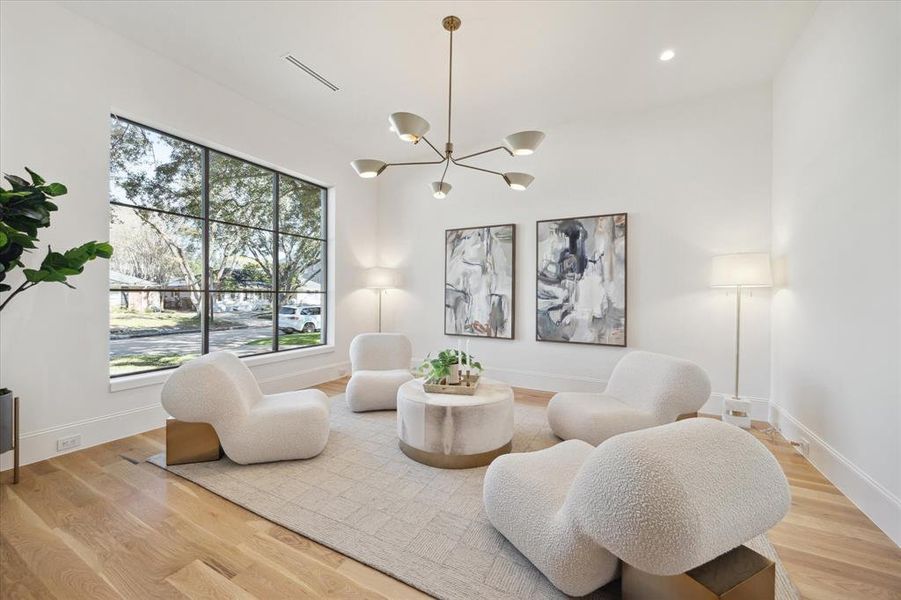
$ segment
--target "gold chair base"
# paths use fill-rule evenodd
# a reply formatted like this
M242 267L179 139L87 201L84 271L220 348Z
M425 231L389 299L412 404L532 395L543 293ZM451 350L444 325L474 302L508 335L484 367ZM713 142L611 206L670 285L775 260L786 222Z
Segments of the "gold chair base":
M220 460L222 453L221 447L218 436L212 426L206 423L180 421L171 417L166 424L166 465L173 465Z
M622 575L622 600L773 600L775 596L775 563L745 546L740 546L706 563L681 575L663 576L650 574L624 563Z

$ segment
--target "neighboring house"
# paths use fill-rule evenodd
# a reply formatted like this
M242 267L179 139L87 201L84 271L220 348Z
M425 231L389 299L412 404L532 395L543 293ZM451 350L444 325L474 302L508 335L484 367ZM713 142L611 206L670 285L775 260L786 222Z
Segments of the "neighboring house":
M110 307L140 311L155 310L160 310L163 306L162 294L158 291L143 288L158 288L158 283L110 270L109 280L111 288L133 288L126 291L109 291L109 298Z

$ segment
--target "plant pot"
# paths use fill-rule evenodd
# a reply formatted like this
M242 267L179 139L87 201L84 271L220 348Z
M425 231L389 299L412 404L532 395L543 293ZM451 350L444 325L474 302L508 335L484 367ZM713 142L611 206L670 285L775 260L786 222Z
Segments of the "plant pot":
M447 378L447 384L452 385L456 385L460 384L460 365L458 364L449 365Z
M6 452L13 449L14 445L14 397L12 391L10 390L0 396L0 453Z

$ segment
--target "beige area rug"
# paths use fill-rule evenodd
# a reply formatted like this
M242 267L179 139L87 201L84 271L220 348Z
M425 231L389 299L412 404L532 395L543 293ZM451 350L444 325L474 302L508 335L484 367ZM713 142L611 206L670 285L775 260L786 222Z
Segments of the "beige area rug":
M314 459L241 466L223 457L221 461L166 467L164 455L152 456L151 461L265 518L390 575L433 596L449 600L503 600L565 597L489 524L482 508L482 485L485 469L443 470L422 465L406 457L397 446L395 411L353 414L348 408L343 394L332 398L331 433L326 450ZM544 407L516 404L513 451L519 452L546 448L558 442L547 427ZM777 600L797 600L798 596L768 539L761 535L747 545L777 562ZM591 598L616 599L621 596L616 582L594 593Z

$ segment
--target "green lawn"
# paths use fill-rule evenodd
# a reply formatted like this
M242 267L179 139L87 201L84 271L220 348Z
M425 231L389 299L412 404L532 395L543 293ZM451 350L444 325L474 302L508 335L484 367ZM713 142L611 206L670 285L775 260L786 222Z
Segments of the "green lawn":
M110 375L116 375L176 366L191 359L196 358L199 354L191 354L185 355L173 353L148 353L144 354L125 355L111 358L110 363ZM282 349L292 346L306 346L317 345L321 343L321 332L288 334L279 336L279 344ZM266 346L271 349L272 337L246 342L245 346L260 347L258 351L264 351Z
M279 343L280 347L289 346L303 346L316 345L321 343L321 333L317 332L311 333L297 333L282 335L279 336ZM272 338L263 338L261 339L252 341L247 343L247 345L260 346L272 346Z
M185 355L171 353L173 354L142 354L121 356L112 358L110 362L110 374L115 375L161 368L176 366L186 361L197 357L197 354L191 354Z
M110 330L122 333L138 333L143 330L154 329L162 329L175 331L200 329L200 314L193 312L179 312L173 311L145 312L121 309L112 309L110 313ZM235 326L237 322L219 317L212 319L213 329L220 329Z

